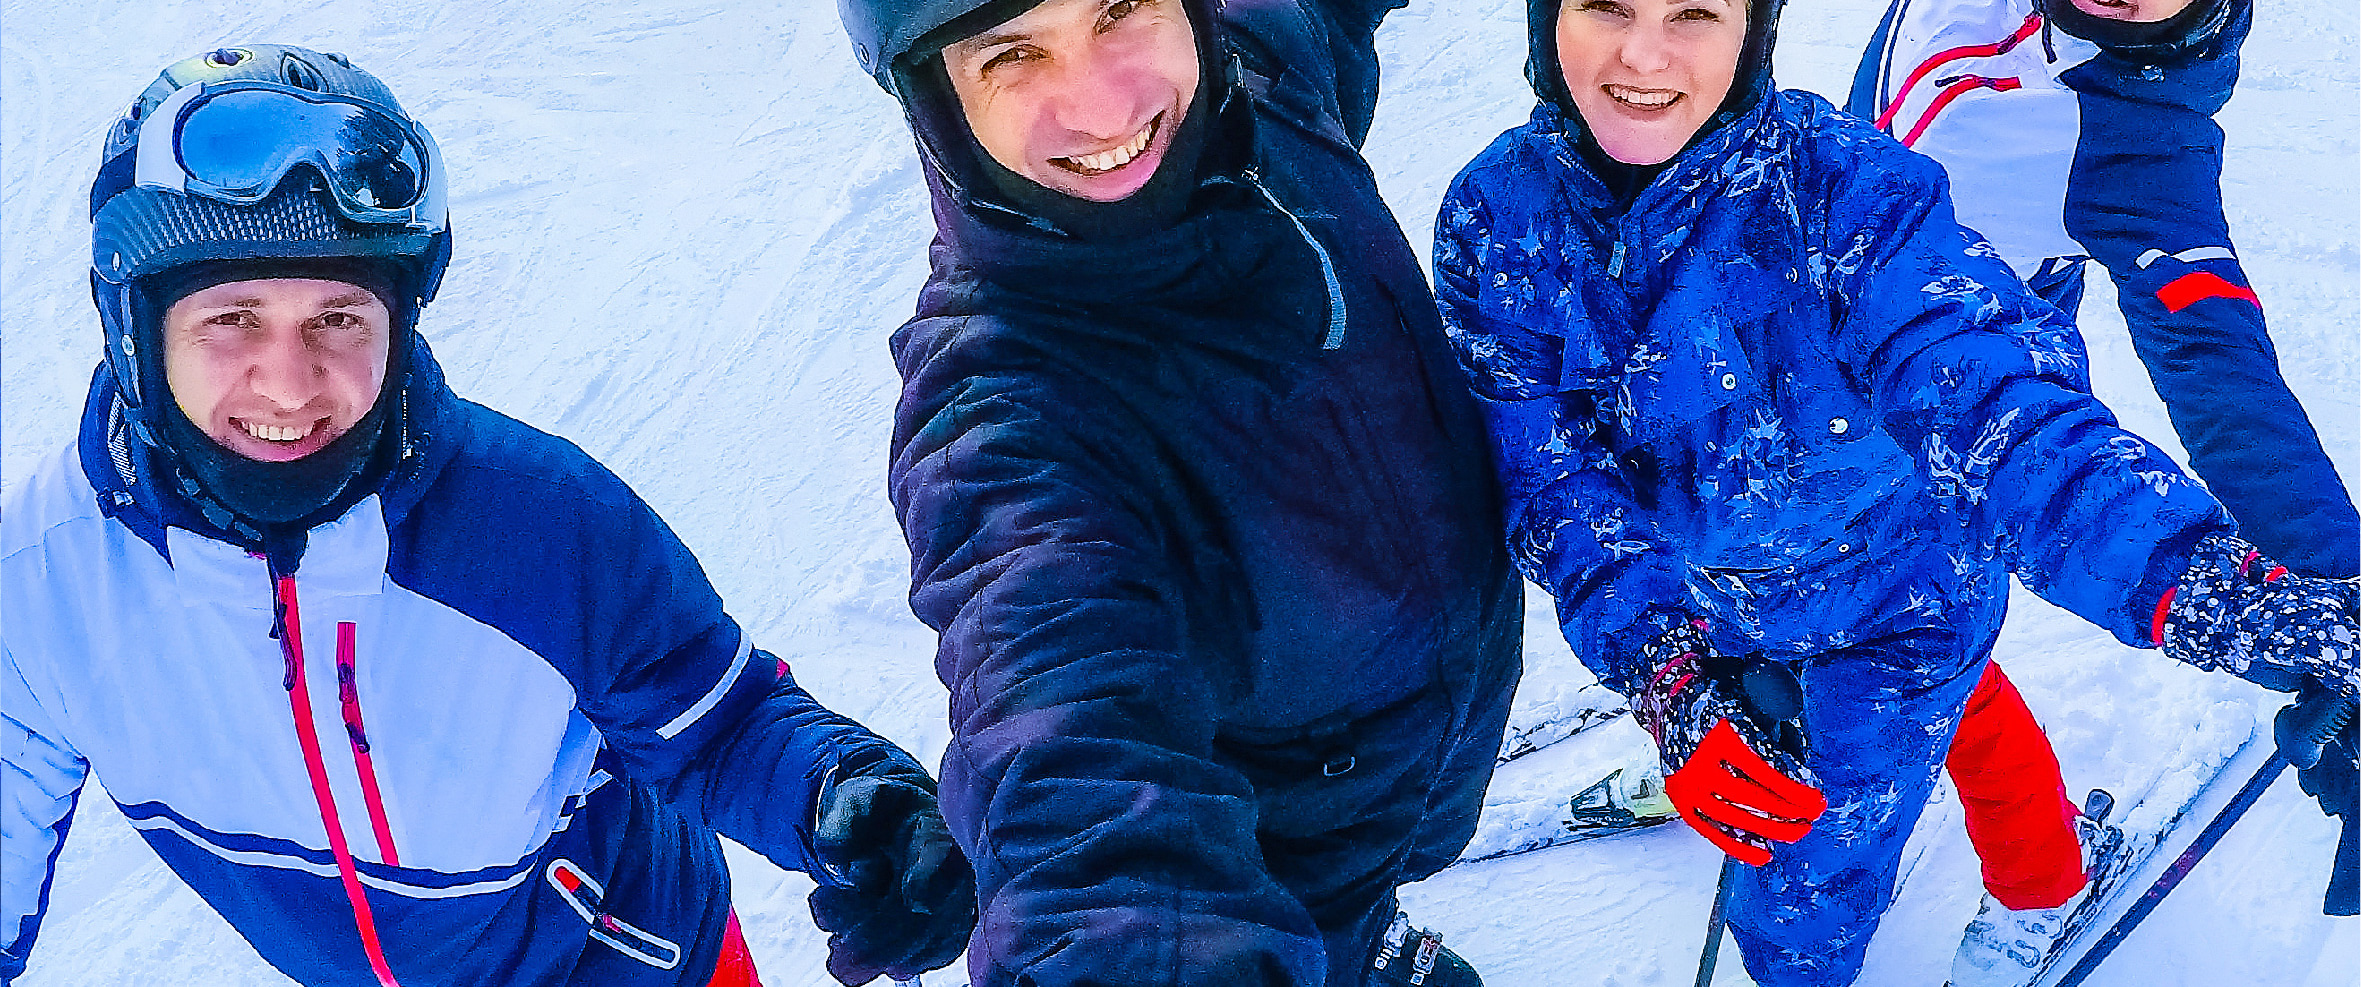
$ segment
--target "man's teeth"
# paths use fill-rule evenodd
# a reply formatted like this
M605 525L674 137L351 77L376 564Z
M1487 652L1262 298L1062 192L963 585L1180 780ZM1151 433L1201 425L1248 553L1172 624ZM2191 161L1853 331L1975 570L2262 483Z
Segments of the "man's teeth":
M270 425L241 420L239 424L243 431L251 437L265 441L278 442L292 442L307 437L317 426L317 422L298 426Z
M1127 164L1145 150L1156 131L1157 121L1152 122L1126 144L1100 153L1063 158L1079 169L1091 173L1104 173Z
M1610 96L1618 101L1638 108L1649 109L1659 109L1670 105L1682 96L1678 91L1666 90L1642 90L1613 87L1608 87L1607 91Z

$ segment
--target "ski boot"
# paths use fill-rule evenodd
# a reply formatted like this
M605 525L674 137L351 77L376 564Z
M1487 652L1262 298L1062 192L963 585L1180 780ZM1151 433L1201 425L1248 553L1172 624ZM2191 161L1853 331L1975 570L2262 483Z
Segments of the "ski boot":
M1665 792L1662 772L1651 760L1649 764L1636 770L1614 769L1606 777L1573 796L1570 801L1564 827L1571 833L1632 829L1676 818L1679 812Z
M1412 928L1405 912L1398 912L1383 937L1366 982L1370 987L1482 987L1481 978L1467 962L1443 946L1440 935L1431 931Z
M2010 909L1986 893L1956 952L1947 987L2018 987L2034 980L2043 971L2060 940L2080 925L2081 911L2103 885L2111 885L2118 875L2118 858L2123 838L2120 830L2106 823L2116 800L2103 789L2092 789L2074 823L2090 881L2068 901L2051 908Z

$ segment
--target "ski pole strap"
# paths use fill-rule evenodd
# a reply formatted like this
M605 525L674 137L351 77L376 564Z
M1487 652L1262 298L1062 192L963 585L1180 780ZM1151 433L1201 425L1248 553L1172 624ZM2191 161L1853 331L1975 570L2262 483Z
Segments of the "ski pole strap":
M2057 983L2055 987L2078 987L2097 967L2188 874L2288 766L2286 758L2275 749L2267 760L2195 839L2132 906Z

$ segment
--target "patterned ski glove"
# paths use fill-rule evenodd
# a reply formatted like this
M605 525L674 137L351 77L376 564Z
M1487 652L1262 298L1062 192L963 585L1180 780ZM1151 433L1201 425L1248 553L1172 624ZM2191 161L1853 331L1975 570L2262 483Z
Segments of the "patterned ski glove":
M1641 647L1650 676L1631 704L1635 716L1656 739L1667 773L1664 790L1689 825L1731 857L1758 867L1772 859L1771 843L1801 840L1828 805L1823 794L1802 780L1809 777L1802 761L1806 746L1800 725L1801 694L1793 673L1782 664L1723 655L1713 648L1702 621L1689 620L1671 627Z
M951 838L936 801L934 779L898 750L871 748L848 753L824 783L818 802L813 848L826 873L812 875L821 884L808 897L815 924L829 933L827 971L847 986L867 983L882 974L902 980L950 963L963 951L978 914L971 867Z
M2198 543L2188 570L2158 604L2152 631L2167 656L2203 669L2222 670L2276 691L2293 691L2308 681L2337 696L2351 697L2361 693L2361 579L2326 579L2289 574L2240 538L2215 534Z

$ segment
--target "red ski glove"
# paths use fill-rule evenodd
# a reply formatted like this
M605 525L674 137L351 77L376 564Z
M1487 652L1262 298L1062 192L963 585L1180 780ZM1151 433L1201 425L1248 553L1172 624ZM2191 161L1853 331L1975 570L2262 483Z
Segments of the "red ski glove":
M1823 793L1780 772L1748 746L1727 718L1709 730L1691 757L1665 780L1665 791L1685 822L1732 858L1757 867L1770 862L1772 842L1791 843L1802 838L1828 806Z
M1682 620L1643 645L1640 652L1650 674L1631 704L1635 715L1656 739L1667 771L1666 793L1686 822L1733 858L1757 867L1770 861L1772 841L1791 843L1803 837L1826 808L1825 795L1797 778L1808 776L1802 762L1805 745L1800 723L1802 696L1794 674L1776 662L1724 655L1712 646L1703 621Z

